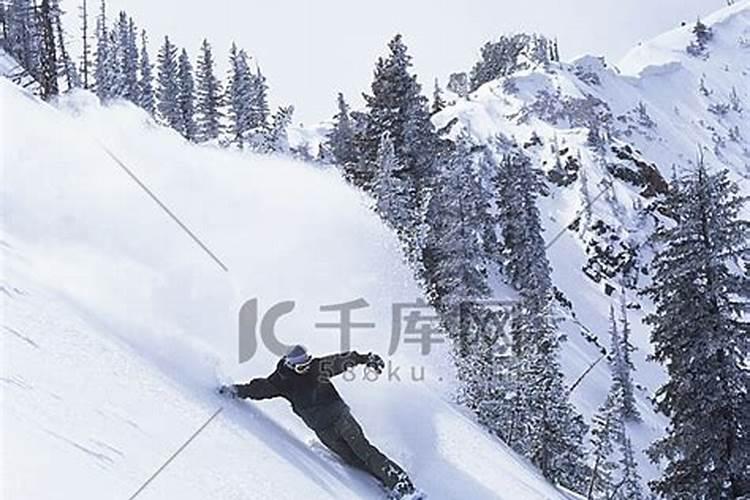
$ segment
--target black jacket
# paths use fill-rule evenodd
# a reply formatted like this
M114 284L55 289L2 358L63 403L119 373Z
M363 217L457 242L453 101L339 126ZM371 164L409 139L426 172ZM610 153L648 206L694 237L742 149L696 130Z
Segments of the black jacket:
M235 385L238 397L256 400L283 397L291 403L293 411L313 430L323 429L333 424L348 408L329 379L340 374L349 368L366 361L366 357L355 352L346 352L313 359L307 372L299 374L285 365L283 359L278 362L275 371L266 378L256 378L245 384Z

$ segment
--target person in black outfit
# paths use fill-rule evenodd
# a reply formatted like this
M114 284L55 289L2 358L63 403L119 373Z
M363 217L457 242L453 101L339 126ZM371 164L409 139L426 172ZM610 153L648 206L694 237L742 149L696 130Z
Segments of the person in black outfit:
M398 465L387 457L369 442L331 381L334 377L357 365L363 364L379 373L385 365L380 355L369 353L365 355L353 351L314 358L300 345L294 347L277 364L275 371L266 378L255 378L248 383L222 387L219 392L237 397L258 400L282 397L291 403L293 412L297 415L312 429L323 444L343 459L347 464L361 469L373 475L389 490L399 495L414 493L414 487L406 472Z

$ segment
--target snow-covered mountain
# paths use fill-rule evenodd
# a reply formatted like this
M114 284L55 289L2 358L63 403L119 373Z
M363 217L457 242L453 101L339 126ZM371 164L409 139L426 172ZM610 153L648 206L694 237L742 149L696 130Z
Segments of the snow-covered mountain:
M102 108L89 93L74 93L49 106L3 78L0 87L3 112L2 253L3 270L2 369L2 497L14 499L129 498L216 410L225 407L200 436L139 494L138 498L289 498L383 498L383 492L372 479L333 460L283 401L229 404L213 392L220 376L239 381L268 374L275 365L275 357L262 349L247 363L237 364L237 315L244 301L258 297L263 311L279 300L297 300L296 309L280 321L277 334L285 343L302 342L318 355L339 350L339 334L313 325L337 319L317 308L362 297L370 303L369 309L354 312L356 321L373 321L378 328L351 334L356 350L388 351L392 302L412 302L420 295L401 259L398 243L358 194L336 172L282 158L272 158L186 144L176 132L155 125L145 113L126 103ZM400 380L340 380L337 385L371 439L405 467L433 499L480 498L564 498L528 465L448 401L452 374L444 355L422 357L415 345L404 345L390 362L400 366ZM209 248L227 271L186 234L104 149L111 151ZM411 367L425 366L425 382L414 381L408 373Z
M712 169L729 169L731 179L747 189L750 167L750 1L743 0L702 20L713 35L701 53L692 56L687 48L696 42L690 23L636 47L616 66L590 55L568 63L551 62L486 83L464 99L451 94L451 104L434 118L440 128L456 120L451 132L468 131L479 143L518 143L547 176L550 194L540 200L554 284L559 288L564 319L560 327L569 340L563 348L563 365L571 385L595 363L571 395L576 405L588 419L604 400L611 381L606 360L598 360L609 346L608 319L610 304L618 308L624 292L636 346L634 379L639 389L639 408L644 421L629 427L641 451L662 432L666 421L652 411L649 399L665 377L659 366L645 359L650 351L648 328L640 322L652 306L635 292L649 281L650 249L646 241L660 216L658 201L673 174L693 167L700 153ZM642 452L638 459L645 478L654 477L659 471Z

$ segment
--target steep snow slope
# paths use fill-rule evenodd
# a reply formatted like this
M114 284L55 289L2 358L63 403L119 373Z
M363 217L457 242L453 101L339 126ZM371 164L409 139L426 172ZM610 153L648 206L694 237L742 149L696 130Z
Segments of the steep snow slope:
M691 167L701 149L709 167L729 169L731 178L747 189L750 161L750 0L743 0L703 20L714 32L704 57L692 57L685 49L692 40L692 24L666 34L633 50L620 65L625 75L600 58L584 57L570 63L553 63L487 83L463 100L453 95L453 103L434 118L441 127L458 118L453 134L464 128L479 142L494 143L499 136L505 139L498 148L502 152L507 142L515 142L546 172L551 193L540 201L554 282L570 305L560 302L561 330L568 338L563 354L563 362L570 385L609 348L608 319L610 304L618 310L624 294L635 342L635 382L639 384L638 403L644 422L630 426L636 443L642 450L663 431L665 420L653 413L648 400L665 376L658 366L645 360L650 351L648 328L640 322L652 306L636 294L636 289L649 282L648 265L652 252L646 241L659 217L658 200L672 174ZM571 394L575 403L588 418L604 400L611 380L607 361L600 361ZM642 452L638 459L646 480L659 472Z
M372 306L353 312L355 321L375 321L377 328L351 333L356 350L388 350L392 301L413 301L418 293L393 238L338 174L295 162L188 145L174 132L155 126L143 113L128 105L98 106L86 92L63 98L54 109L3 79L0 83L3 146L2 219L3 284L1 397L2 419L2 497L15 499L128 498L223 404L224 410L137 498L290 498L381 498L383 494L371 479L332 460L282 401L228 403L212 393L218 374L237 380L269 373L276 358L262 348L247 364L237 364L237 313L246 299L259 298L263 312L277 300L297 300L296 309L279 321L277 335L287 343L302 341L318 354L339 349L339 334L313 326L317 322L336 322L336 315L317 308L362 297ZM431 357L421 357L415 344L406 344L390 360L401 368L401 380L341 380L337 384L372 441L405 466L431 499L498 498L563 498L524 462L444 400L452 377L442 349ZM219 260L215 260L180 228L105 151L105 146L117 155ZM425 365L425 382L409 381L408 367Z

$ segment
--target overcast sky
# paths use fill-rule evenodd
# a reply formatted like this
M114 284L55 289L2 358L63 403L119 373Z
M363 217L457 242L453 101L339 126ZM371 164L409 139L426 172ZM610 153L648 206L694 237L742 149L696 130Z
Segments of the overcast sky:
M448 73L470 69L483 42L508 31L534 31L558 38L562 60L568 60L583 54L603 55L615 63L635 44L679 25L682 20L690 21L725 6L726 0L372 0L214 0L210 1L178 0L107 0L110 19L121 9L127 10L139 27L146 28L151 39L152 60L156 58L157 43L167 33L178 45L186 47L194 59L202 37L208 37L214 48L223 78L229 46L233 40L255 58L269 80L271 105L295 104L295 122L311 123L328 118L335 112L335 94L341 90L357 107L361 102L360 95L369 85L375 60L394 33L402 33L413 57L416 71L425 90L431 91L435 76L444 84ZM68 33L76 33L79 25L75 13L80 0L61 0L68 13ZM98 0L89 0L91 12L96 9Z

